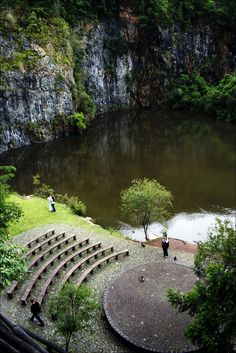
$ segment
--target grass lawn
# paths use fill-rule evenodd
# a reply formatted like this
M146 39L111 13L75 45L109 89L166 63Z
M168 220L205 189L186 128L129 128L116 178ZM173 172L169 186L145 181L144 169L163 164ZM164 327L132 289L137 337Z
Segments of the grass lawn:
M102 233L105 235L110 235L111 232L106 230L99 226L92 225L85 221L83 217L80 217L73 214L69 208L62 204L56 203L56 212L49 212L48 201L44 199L37 197L32 197L32 198L20 196L19 194L14 193L9 196L9 201L17 204L23 211L23 215L18 222L12 225L9 230L9 234L13 236L17 235L25 231L30 229L39 227L46 224L58 223L69 224L76 227L85 228L88 230L96 231L96 233ZM120 236L119 232L113 231L112 232L112 235L119 235Z

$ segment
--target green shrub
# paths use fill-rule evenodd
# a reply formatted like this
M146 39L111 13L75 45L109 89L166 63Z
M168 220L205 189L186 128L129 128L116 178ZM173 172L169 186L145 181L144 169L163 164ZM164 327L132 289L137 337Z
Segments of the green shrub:
M86 216L86 208L85 204L81 201L79 199L77 196L73 196L69 199L69 203L68 204L71 209L73 213L79 216Z
M39 61L40 57L36 51L32 50L29 50L25 51L19 51L15 52L11 57L4 58L6 57L0 57L0 63L1 71L11 71L18 70L22 72L29 70L35 69Z
M56 200L58 203L62 203L63 204L68 205L69 199L68 195L66 194L55 194Z
M47 198L50 195L55 195L55 190L48 185L44 183L36 190L35 195L43 198Z
M73 99L75 108L78 112L83 113L87 121L88 121L94 118L96 110L96 107L94 102L92 98L86 91L85 87L82 82L81 68L80 68L76 66L75 70L76 70L75 76L75 80L76 84L73 90Z
M226 75L224 79L221 80L218 86L210 88L206 97L207 103L206 107L207 111L212 112L213 109L216 113L218 118L225 120L230 121L236 120L236 74L232 74L230 75Z
M177 87L170 91L169 95L169 99L174 109L179 109L177 108L186 109L198 109L204 105L203 100L204 95L207 93L208 87L206 82L203 77L202 77L195 71L189 75L185 74L181 74L177 82Z
M218 118L230 121L236 120L236 74L227 75L216 85L211 85L207 84L203 77L201 77L198 73L194 72L190 75L182 74L177 83L177 87L172 89L169 94L169 101L174 109L186 109L203 110L210 115L214 115Z
M82 113L75 112L74 114L69 117L72 124L72 125L76 125L79 129L86 129L86 121L83 113L81 112Z

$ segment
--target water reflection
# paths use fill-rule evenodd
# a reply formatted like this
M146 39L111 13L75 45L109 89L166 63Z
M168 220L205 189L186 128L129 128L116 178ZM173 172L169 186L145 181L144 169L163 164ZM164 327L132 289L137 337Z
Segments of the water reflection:
M214 227L217 219L225 220L229 220L234 228L236 228L235 219L235 212L231 212L224 214L226 215L204 212L199 213L192 213L194 214L180 213L169 220L166 224L166 228L164 228L162 224L156 222L150 225L148 232L149 238L151 240L159 237L163 234L163 230L167 230L168 237L183 240L192 243L203 241L207 239L209 229ZM142 228L135 228L123 223L121 226L121 230L124 235L129 238L140 241L144 242L145 238L144 233Z
M225 208L235 209L235 126L196 116L191 113L174 113L146 112L136 115L132 115L128 112L118 112L99 117L85 134L68 137L53 142L21 148L1 155L1 164L11 164L17 166L17 175L14 181L14 188L21 193L28 194L33 192L32 176L38 172L41 176L43 182L51 185L59 193L68 193L68 195L79 195L82 201L86 203L89 215L96 219L102 226L112 226L121 219L119 207L120 203L120 191L130 185L132 179L145 177L154 178L171 190L174 196L173 215L184 212L195 213L202 209L208 212L215 212L216 208Z

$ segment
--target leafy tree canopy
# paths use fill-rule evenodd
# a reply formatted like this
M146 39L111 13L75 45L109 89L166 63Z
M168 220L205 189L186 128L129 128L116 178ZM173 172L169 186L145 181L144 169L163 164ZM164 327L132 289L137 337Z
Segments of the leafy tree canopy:
M0 166L0 287L3 287L9 284L12 280L21 278L26 271L26 261L24 257L23 258L24 251L23 249L14 244L9 241L9 237L8 230L11 223L18 221L22 213L18 206L13 203L7 201L7 197L10 191L10 186L6 183L14 176L15 168L11 166Z
M94 20L99 17L117 16L121 8L130 7L139 20L140 26L145 28L145 30L154 30L159 26L165 27L174 23L181 23L184 27L191 25L197 21L204 21L213 25L230 29L235 28L236 18L236 6L234 0L142 0L56 0L52 1L42 0L1 0L1 7L11 7L17 9L17 11L21 10L26 19L29 12L33 10L42 17L63 17L71 24L81 20Z
M235 230L232 226L229 221L221 222L223 221L218 220L214 228L209 230L208 235L208 240L204 242L200 242L198 245L198 251L195 257L195 270L199 276L204 276L208 265L213 264L220 264L225 269L231 270L232 269L236 269L236 235Z
M184 294L176 290L170 289L167 294L170 302L182 312L186 311L194 317L185 332L187 337L195 344L203 348L205 353L232 353L236 337L236 305L235 301L236 293L236 232L232 225L228 222L218 221L214 229L209 232L209 237L207 241L200 244L198 252L195 259L195 270L202 275L193 290Z
M51 315L56 319L56 327L58 332L62 334L65 338L66 344L66 349L68 352L70 341L73 335L85 327L87 327L90 319L93 314L98 307L98 305L92 295L91 291L88 287L81 285L83 286L78 287L71 283L66 283L63 287L50 301L48 306L48 310Z
M9 225L13 222L17 221L20 217L21 215L21 211L16 205L12 203L7 201L7 196L9 195L10 189L9 185L6 183L14 176L15 168L11 166L0 166L0 242L2 242L8 239L8 232Z
M176 109L186 109L203 110L211 115L216 115L218 119L223 119L227 121L235 121L236 117L236 74L234 73L226 75L217 85L209 85L201 75L195 71L190 74L183 74L179 77L174 89L169 92L169 99L172 107Z
M121 210L123 214L127 214L131 221L138 225L142 225L145 233L145 238L148 239L147 231L150 223L157 220L162 221L169 215L167 209L172 206L172 194L161 185L154 179L150 180L146 178L142 179L132 180L132 185L127 189L123 190L121 193Z

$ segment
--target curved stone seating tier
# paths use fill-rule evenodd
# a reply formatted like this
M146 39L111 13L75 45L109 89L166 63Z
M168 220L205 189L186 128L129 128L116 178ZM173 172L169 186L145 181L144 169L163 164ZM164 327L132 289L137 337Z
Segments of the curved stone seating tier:
M32 289L35 285L37 280L40 279L43 272L46 272L48 267L53 265L54 261L58 258L58 254L57 254L51 258L41 267L38 270L30 281L22 297L21 298L21 303L24 305L26 305L26 301ZM71 255L64 260L63 263L65 262L66 264L66 260L70 261L70 258L72 258L75 256L77 256L75 252L74 254ZM66 239L67 243L68 243L70 239L76 240L76 235L72 235L72 236Z
M48 238L50 236L54 235L55 233L55 229L51 229L46 232L40 235L39 235L35 238L29 242L28 243L27 242L25 246L29 248L31 248L32 245L34 245L32 244L36 242L37 243L43 239Z
M74 260L75 257L80 256L83 252L88 251L93 248L94 249L101 246L101 245L100 241L99 243L85 247L84 248L79 250L68 256L62 261L60 263L54 270L49 277L46 282L44 287L49 280L49 284L51 283L53 279L63 267L66 267L69 262ZM21 298L21 303L26 306L26 301L29 296L32 289L35 285L37 280L41 278L42 273L46 271L50 264L52 266L54 261L58 258L58 254L55 255L55 256L50 259L38 270L29 283L22 297ZM71 237L75 237L77 236L73 236Z
M66 233L61 233L52 237L55 233L55 229L51 229L46 232L38 236L32 240L30 242L26 243L25 247L31 248L31 246L35 243L37 244L27 253L25 257L31 256L31 255L35 254L35 250L37 249L41 250L41 248L38 244L44 239L46 239L41 245L50 244L52 239L58 239L62 235ZM13 281L10 287L8 288L7 293L8 297L11 298L13 293L18 287L19 282L17 281ZM47 238L51 237L50 238L50 239Z
M45 241L39 243L35 246L28 252L26 256L35 255L35 253L37 250L41 250L43 246L47 245L51 245L52 241L56 241L62 237L64 238L66 234L67 233L63 232L61 233L60 233L51 237L50 238L45 240Z
M89 244L89 237L78 241L75 235L69 235L64 232L56 234L54 229L50 229L44 233L39 235L25 245L29 249L25 257L30 259L28 266L28 275L24 283L16 281L13 281L11 285L6 291L8 298L13 298L13 292L19 287L18 291L20 292L19 297L22 305L26 305L28 298L33 295L41 305L42 304L48 291L49 286L53 283L53 291L60 289L82 266L86 266L85 270L82 274L78 274L77 279L79 278L77 284L79 285L91 274L104 263L108 263L113 258L118 259L120 255L129 255L129 250L114 252L113 246L107 246L101 249L101 242ZM59 273L61 278L54 282ZM80 257L84 254L87 254L82 258ZM70 267L66 270L62 270L68 267Z
M52 254L53 250L60 248L62 244L68 244L70 238L67 238L57 242L34 258L31 262L28 267L29 271L32 267L37 266L39 261L43 261L45 256L49 254ZM65 253L67 256L68 251L73 250L71 251L75 251L76 247L82 247L82 245L89 242L89 238L85 238L87 239L81 240L81 241L71 245L63 250L61 252L57 253L56 257L52 258L54 262L55 259L60 259L61 255ZM14 291L18 288L19 282L17 281L13 281L13 282L7 291L8 298L12 298L13 294ZM75 241L75 237L73 234L73 238Z
M50 253L51 255L53 252L53 250L62 248L61 247L61 245L66 244L68 243L68 239L64 239L54 244L50 247L38 255L29 265L29 269L33 267L33 266L37 266L39 261L43 261L45 256ZM89 238L87 238L83 240L72 245L71 245L58 254L59 255L58 258L60 259L61 254L65 253L67 256L68 251L73 250L75 250L76 247L82 247L82 245L89 242ZM73 237L75 237L74 235Z
M80 286L83 281L87 279L89 275L93 273L95 269L100 268L102 263L109 263L110 260L114 258L117 260L120 255L128 256L129 255L129 251L127 250L122 250L124 251L116 252L105 257L96 262L85 271L80 277L76 283L77 286Z
M62 287L71 276L73 276L76 270L80 269L81 266L86 263L90 263L90 260L93 258L97 259L98 255L104 255L106 251L110 251L113 252L114 250L113 246L109 246L109 247L104 248L100 251L92 254L84 259L78 263L68 271L64 277L62 282L60 283L60 287ZM114 256L113 253L112 256Z
M18 288L19 282L20 281L15 281L17 280L13 281L11 285L7 290L7 294L9 298L12 298L13 294L14 291Z
M63 279L63 280L60 285L61 286L67 281L70 276L74 274L76 270L80 269L80 267L84 264L89 263L92 258L97 258L97 256L101 254L102 256L107 251L113 251L113 246L110 246L96 251L83 259L70 269ZM40 304L41 305L47 292L49 286L52 282L55 277L64 265L62 262L57 268L53 271L41 290L37 300Z

